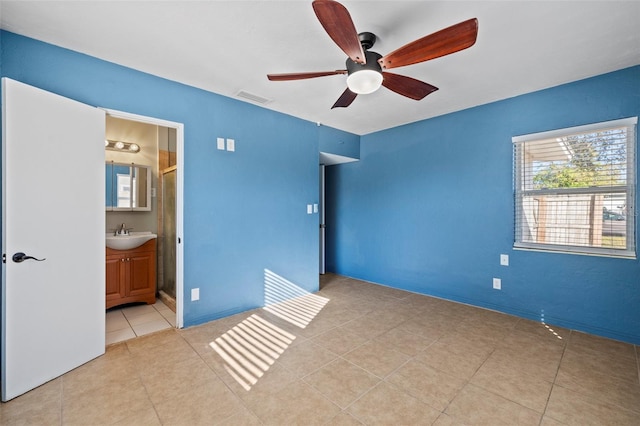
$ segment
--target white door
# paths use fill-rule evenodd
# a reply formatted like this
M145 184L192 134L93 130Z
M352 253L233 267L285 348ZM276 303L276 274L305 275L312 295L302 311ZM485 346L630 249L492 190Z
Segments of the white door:
M104 111L3 77L2 82L2 211L2 249L5 256L2 278L2 321L1 366L2 401L10 400L104 353L105 343L104 147L105 125ZM18 252L41 260L29 259L19 262L12 260Z

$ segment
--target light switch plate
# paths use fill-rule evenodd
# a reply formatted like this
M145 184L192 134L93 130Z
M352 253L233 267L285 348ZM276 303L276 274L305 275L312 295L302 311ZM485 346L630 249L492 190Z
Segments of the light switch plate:
M313 204L313 213L318 213L318 204Z
M227 144L227 151L233 152L234 150L235 152L235 140L233 139L228 139L226 140Z
M500 257L500 265L505 266L509 266L509 255L505 254L501 254Z
M199 288L195 288L191 289L191 301L195 301L199 300Z
M493 289L500 290L501 290L501 279L499 278L493 278Z
M220 150L225 150L225 142L224 138L217 138L217 149Z
M307 214L312 214L313 212L313 206L310 204L308 204L307 207Z

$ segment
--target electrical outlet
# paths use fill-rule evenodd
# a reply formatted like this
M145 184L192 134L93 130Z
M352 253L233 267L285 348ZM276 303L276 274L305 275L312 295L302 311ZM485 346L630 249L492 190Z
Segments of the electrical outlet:
M501 279L499 278L493 278L493 289L500 290L501 290Z
M195 301L199 300L199 288L195 288L191 289L191 301Z
M501 254L500 257L500 265L505 266L509 266L509 255L505 254Z
M217 137L217 149L220 150L225 150L225 142L224 138Z
M226 139L227 147L227 151L232 152L236 151L235 150L235 140L233 139Z

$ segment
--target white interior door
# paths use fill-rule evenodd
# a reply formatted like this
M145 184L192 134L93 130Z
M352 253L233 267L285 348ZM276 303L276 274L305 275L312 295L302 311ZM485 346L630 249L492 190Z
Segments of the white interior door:
M104 111L3 77L2 140L2 250L6 257L2 275L2 325L1 360L2 401L8 401L104 353L105 341L104 149L105 123ZM12 260L17 252L43 260L28 259L18 263Z

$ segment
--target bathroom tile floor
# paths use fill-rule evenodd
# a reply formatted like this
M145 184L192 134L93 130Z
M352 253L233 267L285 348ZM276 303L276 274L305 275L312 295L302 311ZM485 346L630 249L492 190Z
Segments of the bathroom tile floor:
M117 343L123 341L173 327L175 327L175 313L158 298L155 304L151 305L127 305L123 307L111 308L106 313L106 345Z
M639 347L633 345L478 308L328 274L321 277L321 291L285 303L251 311L182 330L170 328L107 346L106 354L26 394L0 406L0 424L77 425L117 424L122 425L437 425L640 425Z

